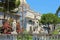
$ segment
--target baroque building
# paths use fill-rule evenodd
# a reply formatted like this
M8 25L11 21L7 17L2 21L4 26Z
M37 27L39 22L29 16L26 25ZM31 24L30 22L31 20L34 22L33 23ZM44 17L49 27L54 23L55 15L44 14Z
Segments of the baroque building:
M41 19L41 14L32 10L29 5L26 1L27 0L20 0L21 2L21 4L19 8L20 8L20 13L21 17L20 22L21 20L21 27L24 27L25 28L28 33L29 31L34 29L34 27L39 27L39 23L38 20Z

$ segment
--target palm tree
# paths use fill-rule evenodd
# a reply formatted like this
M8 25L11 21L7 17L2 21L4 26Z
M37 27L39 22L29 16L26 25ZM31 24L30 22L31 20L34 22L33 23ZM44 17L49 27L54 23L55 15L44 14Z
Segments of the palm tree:
M57 17L60 10L60 6L59 6L56 12Z
M16 7L17 9L20 4L20 0L3 0L0 2L0 6L4 8L0 8L3 10L0 10L0 11L4 12L4 18L5 20L6 13L10 13L15 12L11 10L14 10Z

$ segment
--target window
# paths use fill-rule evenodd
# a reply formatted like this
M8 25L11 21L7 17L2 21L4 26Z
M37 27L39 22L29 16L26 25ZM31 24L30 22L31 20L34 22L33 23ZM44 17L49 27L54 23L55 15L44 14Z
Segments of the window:
M32 20L29 20L29 22L32 22Z
M31 24L32 24L32 20L29 20L28 23Z
M31 20L29 20L29 24L35 25L33 24L35 23Z

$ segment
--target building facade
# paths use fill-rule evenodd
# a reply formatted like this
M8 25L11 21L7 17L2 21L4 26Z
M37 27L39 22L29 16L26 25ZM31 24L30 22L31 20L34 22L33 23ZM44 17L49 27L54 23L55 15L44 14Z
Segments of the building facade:
M31 29L32 31L35 26L39 26L39 24L38 19L39 21L41 17L40 13L34 12L27 3L26 0L20 0L21 2L21 4L19 8L20 8L20 12L21 18L20 16L21 20L20 18L21 26L22 28L23 26L26 30L28 33Z
M31 10L27 10L26 17L25 16L26 20L26 28L27 32L35 30L34 29L34 28L39 30L40 25L39 27L39 21L37 21L41 19L41 15L40 14L35 12Z

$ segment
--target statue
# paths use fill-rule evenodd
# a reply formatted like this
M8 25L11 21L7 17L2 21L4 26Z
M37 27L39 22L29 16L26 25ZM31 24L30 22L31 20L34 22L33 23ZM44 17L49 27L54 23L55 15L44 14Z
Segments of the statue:
M19 33L21 32L20 25L20 23L18 21L16 24L16 32Z
M13 32L10 33L12 34L17 34L16 29L16 20L13 20L12 24L12 28Z
M3 33L6 34L11 34L11 31L12 29L8 21L9 20L5 20L3 23Z

